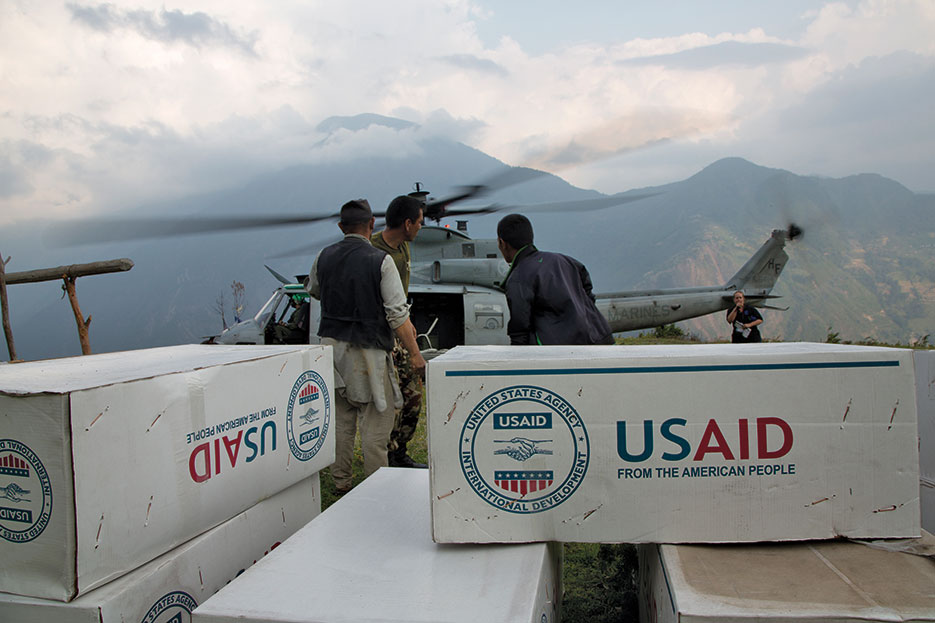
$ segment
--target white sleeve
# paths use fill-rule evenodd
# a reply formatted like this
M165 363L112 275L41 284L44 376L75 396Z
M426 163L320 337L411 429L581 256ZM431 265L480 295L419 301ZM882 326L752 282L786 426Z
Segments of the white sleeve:
M409 316L409 306L406 301L406 297L399 274L394 261L390 256L386 254L381 265L381 293L387 320L390 326L394 330L405 323Z
M306 291L308 291L311 296L317 300L320 300L320 284L317 277L317 267L320 254L316 256L310 271L308 282L305 287Z

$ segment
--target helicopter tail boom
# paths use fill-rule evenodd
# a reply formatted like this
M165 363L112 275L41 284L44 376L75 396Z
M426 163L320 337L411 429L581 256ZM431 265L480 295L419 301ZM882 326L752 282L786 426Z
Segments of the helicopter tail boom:
M787 239L792 239L792 235L786 230L773 230L771 236L757 252L750 258L724 286L725 290L743 290L748 297L753 298L761 297L769 293L778 279L788 259L788 255L784 252L784 246Z

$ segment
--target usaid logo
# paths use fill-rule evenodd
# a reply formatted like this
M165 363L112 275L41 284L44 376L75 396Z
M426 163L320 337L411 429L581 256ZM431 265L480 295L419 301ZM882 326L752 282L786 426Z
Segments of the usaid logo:
M492 506L506 511L523 514L540 512L559 505L573 494L583 480L589 461L589 439L583 423L576 411L564 398L545 388L523 385L505 388L487 396L474 407L464 423L460 441L460 462L465 478L475 492Z
M287 438L293 455L300 460L307 461L315 456L323 444L330 426L332 406L330 395L322 377L314 371L306 371L297 379L292 390L287 408L286 423Z
M195 599L185 591L173 591L163 596L151 607L140 623L190 623L192 612L198 605Z
M34 540L44 531L50 521L52 506L52 487L48 472L35 453L25 444L13 439L0 439L0 538L15 543L22 543Z

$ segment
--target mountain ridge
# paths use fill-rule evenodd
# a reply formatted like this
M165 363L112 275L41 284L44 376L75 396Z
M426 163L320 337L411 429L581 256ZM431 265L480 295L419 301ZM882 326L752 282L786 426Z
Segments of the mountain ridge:
M790 261L774 290L786 312L765 311L765 338L824 340L829 327L852 340L870 336L880 340L905 342L929 334L935 322L935 263L931 251L935 238L935 195L919 195L880 175L862 174L837 179L802 176L732 157L720 159L685 180L639 190L657 195L616 208L568 213L531 213L538 247L574 255L588 266L597 291L724 284L769 235L770 230L796 222L805 226L803 239L789 245ZM254 314L277 284L263 267L266 262L285 275L303 274L311 263L311 251L303 256L269 259L304 244L322 246L339 234L332 222L314 226L106 244L79 248L42 248L38 242L39 222L6 228L0 251L14 257L7 272L126 256L137 262L131 273L79 279L78 293L84 315L92 314L91 341L95 353L197 341L222 329L217 304L223 295L230 323L230 283L243 282L246 292L243 314ZM346 199L365 195L377 210L418 180L440 197L465 182L488 179L505 164L458 142L426 135L404 156L373 155L344 162L302 163L247 180L239 187L159 205L170 214L333 213ZM78 354L74 317L60 297L60 283L10 287L13 330L20 356L30 359ZM482 200L503 205L572 201L603 196L546 173L535 181L507 188ZM682 324L687 330L709 340L727 337L728 327L719 314ZM493 237L501 213L470 218L472 237ZM380 119L332 120L331 127L362 133ZM388 130L412 135L413 125Z

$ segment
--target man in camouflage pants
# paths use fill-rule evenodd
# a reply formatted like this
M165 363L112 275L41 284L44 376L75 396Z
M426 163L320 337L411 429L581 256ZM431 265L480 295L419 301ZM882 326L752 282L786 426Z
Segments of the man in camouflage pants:
M407 453L407 444L413 438L418 422L422 404L422 384L420 376L412 370L410 355L403 345L397 339L392 355L399 376L400 388L403 399L403 405L397 412L396 420L388 448L388 461L390 467L402 467L427 468L427 464L415 462Z
M409 353L397 338L392 354L398 374L404 405L397 411L395 424L388 446L388 464L392 467L426 468L427 464L415 462L407 453L407 445L414 435L421 409L422 399L422 384L420 376L412 370ZM385 229L372 235L371 242L373 246L386 252L395 261L406 295L408 295L411 259L409 245L423 225L423 202L412 196L398 196L387 207Z

